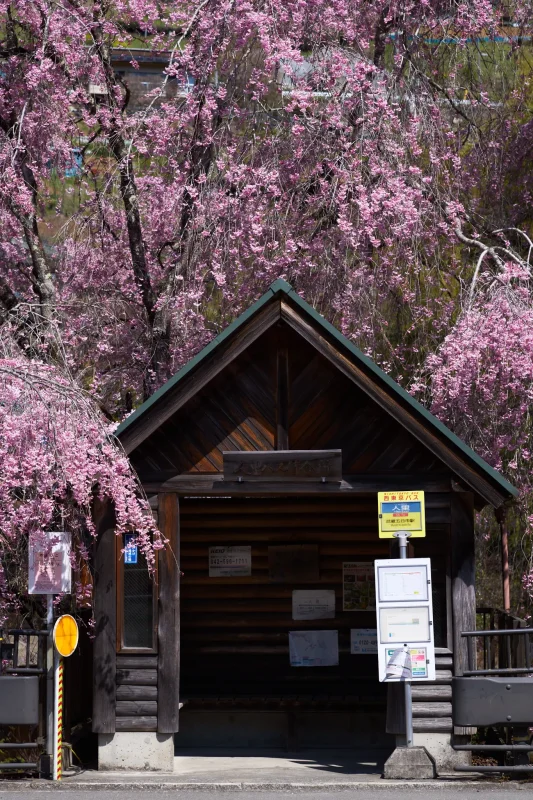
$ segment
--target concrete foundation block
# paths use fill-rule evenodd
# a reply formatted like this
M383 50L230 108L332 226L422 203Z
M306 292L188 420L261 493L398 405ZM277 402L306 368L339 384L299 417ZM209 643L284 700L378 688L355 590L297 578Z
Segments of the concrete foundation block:
M113 734L98 734L98 769L102 771L132 770L139 771L173 772L174 764L174 734L160 734L153 732L117 732Z
M394 780L417 780L432 779L436 777L436 768L434 759L427 751L424 747L412 746L414 747L397 747L386 762L384 768L384 778Z
M446 773L453 773L456 766L465 766L471 764L471 753L464 751L455 751L452 747L451 743L452 735L449 733L425 732L423 733L414 733L414 746L425 748L435 761L437 771L439 774ZM466 744L470 739L470 737L464 736L455 736L454 741L458 744Z

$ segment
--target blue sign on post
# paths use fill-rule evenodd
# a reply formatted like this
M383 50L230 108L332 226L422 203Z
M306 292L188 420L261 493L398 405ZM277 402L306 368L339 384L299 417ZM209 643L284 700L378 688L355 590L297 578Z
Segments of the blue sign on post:
M124 564L138 564L138 546L131 543L135 538L135 534L125 534L125 541Z

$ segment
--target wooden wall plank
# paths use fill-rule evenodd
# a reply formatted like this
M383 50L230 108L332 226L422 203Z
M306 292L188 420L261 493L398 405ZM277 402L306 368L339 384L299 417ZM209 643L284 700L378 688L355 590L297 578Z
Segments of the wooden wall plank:
M412 703L413 713L413 718L418 718L423 717L428 718L451 717L452 713L452 703L450 702L417 701Z
M116 688L116 697L117 701L138 700L138 701L149 700L157 701L157 686L120 685Z
M130 655L126 654L118 654L116 660L117 668L124 669L122 668L131 669L152 669L157 668L157 656Z
M443 717L441 718L419 718L413 720L413 727L414 733L423 733L427 732L444 733L451 733L453 729L452 717Z
M158 667L158 699L157 732L162 733L173 733L179 731L179 690L180 668L180 589L179 514L177 497L173 493L159 496L159 528L168 541L166 546L159 556L159 578Z
M132 716L130 717L117 717L116 722L116 732L153 732L157 731L157 716Z
M94 599L95 633L93 656L93 700L92 729L94 733L105 734L115 732L116 650L116 586L115 541L115 516L111 501L95 498L93 505L93 517L97 535L94 558Z
M157 716L157 701L131 700L117 700L116 709L117 717Z
M412 688L412 697L413 701L430 701L441 702L451 700L452 696L452 689L451 684L445 685L424 684L420 683L413 683Z
M432 491L441 492L450 491L450 476L436 474L430 475L418 472L412 473L394 471L386 475L344 475L340 485L327 483L273 483L245 481L241 484L232 483L231 494L235 497L241 496L248 497L255 495L261 497L285 495L317 495L349 495L372 494L389 489L392 483L399 489L414 485L428 492ZM140 473L143 486L147 493L176 493L187 496L207 495L228 497L228 486L222 474L206 475L181 474L171 477L143 473L141 468Z
M116 682L118 686L128 685L141 686L158 686L158 671L155 669L117 669L116 674Z

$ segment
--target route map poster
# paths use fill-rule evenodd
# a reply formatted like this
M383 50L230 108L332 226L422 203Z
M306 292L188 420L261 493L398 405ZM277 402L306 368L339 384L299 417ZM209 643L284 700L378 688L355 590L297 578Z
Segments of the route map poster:
M320 631L289 631L289 642L290 664L294 667L312 667L337 666L339 662L338 635L338 630L324 630Z
M366 610L376 610L376 599L374 566L372 562L343 562L343 611Z

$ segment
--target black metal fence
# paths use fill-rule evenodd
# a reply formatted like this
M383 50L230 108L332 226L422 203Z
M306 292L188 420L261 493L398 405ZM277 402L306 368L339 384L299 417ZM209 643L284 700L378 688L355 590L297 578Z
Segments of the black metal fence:
M533 767L529 761L529 753L533 751L529 726L533 726L533 706L529 699L533 694L532 644L533 629L523 620L502 610L491 608L477 608L477 630L460 632L467 642L468 669L463 671L463 678L453 678L454 723L483 728L485 743L453 744L455 751L467 751L497 763L482 763L455 767L456 771L490 773L504 772L511 773L532 773ZM498 708L499 718L486 727L484 708Z
M0 762L0 771L23 771L27 772L40 770L40 755L46 751L46 691L48 630L40 631L24 629L13 629L6 632L11 642L2 637L2 658L11 663L0 677L0 726L5 727L16 727L18 731L24 729L26 738L35 737L32 741L16 741L0 742L0 751L5 753L31 751L36 753L36 761L8 761Z

